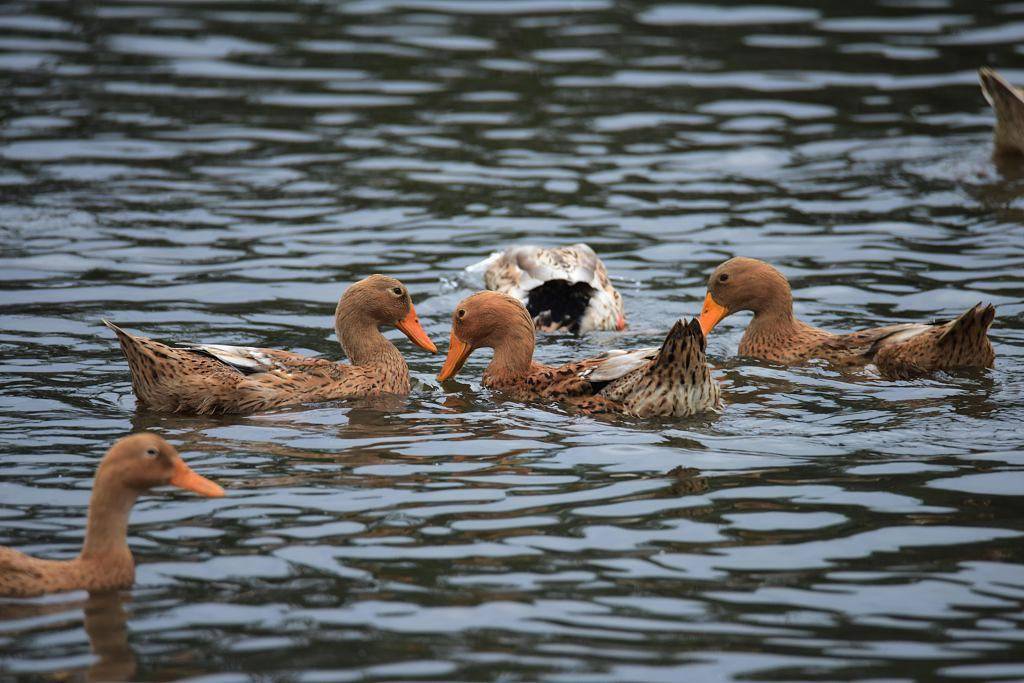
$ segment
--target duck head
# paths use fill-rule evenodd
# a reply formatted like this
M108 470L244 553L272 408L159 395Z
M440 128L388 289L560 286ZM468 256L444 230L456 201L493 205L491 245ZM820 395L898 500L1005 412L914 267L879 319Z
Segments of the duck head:
M534 323L528 311L520 301L507 295L492 291L482 291L463 299L456 308L453 315L449 350L443 367L438 376L439 381L448 380L457 374L473 351L479 348L491 348L495 350L494 363L518 370L525 370L531 361L534 347Z
M357 323L368 323L378 328L388 325L398 328L416 345L435 354L437 349L420 324L408 290L398 279L382 275L375 274L353 284L345 290L337 306L335 320L338 338L345 346L346 332L351 330L358 334L363 326Z
M716 268L708 279L707 292L699 320L701 328L705 336L725 317L738 311L751 311L756 316L771 313L792 313L792 296L790 286L783 274L769 264L759 260L745 257L737 257L725 261Z
M99 465L96 476L97 487L126 488L135 493L140 493L155 487L170 485L194 492L207 497L221 497L225 495L222 487L194 472L181 458L175 448L161 437L151 433L142 432L120 439L109 450Z

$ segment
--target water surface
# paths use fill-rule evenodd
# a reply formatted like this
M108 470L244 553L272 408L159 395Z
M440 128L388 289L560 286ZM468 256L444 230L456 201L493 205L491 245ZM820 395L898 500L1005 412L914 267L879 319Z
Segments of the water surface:
M1024 6L1017 2L725 3L614 3L597 0L369 0L341 4L24 0L0 10L0 349L0 543L54 558L78 551L94 465L114 438L148 428L174 442L194 468L231 489L220 501L161 491L136 505L130 539L139 566L136 589L100 599L75 594L0 604L0 676L34 678L595 681L1024 679L1024 570L1022 500L1024 489L1024 167L990 160L992 116L978 89L975 69L989 63L1024 84ZM462 269L510 242L565 243L581 240L600 251L628 305L628 332L540 339L537 358L555 364L610 348L657 344L677 317L697 314L709 270L733 254L767 258L791 277L800 317L831 330L952 316L981 300L996 304L996 369L898 383L815 365L789 369L735 358L746 315L728 319L711 336L709 352L729 404L719 417L656 421L578 416L553 406L507 402L478 385L488 352L475 353L459 381L441 388L433 378L442 363L392 331L416 378L414 394L388 411L374 405L303 406L240 419L165 417L136 412L125 364L102 317L152 337L279 347L337 358L330 314L344 286L372 272L393 274L409 285L425 328L443 346L455 302L481 285Z

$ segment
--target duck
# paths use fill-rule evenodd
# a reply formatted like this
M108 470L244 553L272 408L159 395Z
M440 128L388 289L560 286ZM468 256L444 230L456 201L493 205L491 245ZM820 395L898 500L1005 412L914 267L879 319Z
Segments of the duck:
M994 70L988 67L983 67L978 70L983 95L995 112L996 122L994 133L994 155L999 156L1024 156L1024 91L1015 87Z
M175 448L158 435L142 432L118 440L107 452L97 468L89 504L85 539L79 556L65 561L36 558L5 546L0 546L0 597L32 597L50 593L81 590L97 593L131 587L134 582L135 563L126 538L130 510L139 496L152 488L171 485L208 497L224 497L224 488L195 472L184 462Z
M410 393L410 379L407 363L397 348L379 332L382 326L394 325L419 347L436 354L437 349L421 326L407 289L398 279L377 274L350 285L341 296L335 312L335 328L341 347L352 363L348 364L273 349L213 344L184 344L174 347L143 337L132 335L106 319L103 323L115 332L130 369L132 386L141 408L156 412L198 415L249 414L292 404Z
M511 246L466 269L472 272L483 272L485 288L512 296L527 307L537 331L546 332L566 331L576 335L594 331L623 331L627 326L622 297L610 282L605 266L591 247L584 242L556 248L547 248L530 245Z
M953 320L928 324L912 323L897 324L844 334L836 334L812 326L794 317L791 285L781 272L766 262L746 257L735 257L718 265L708 279L707 291L699 321L703 333L707 335L723 318L740 311L752 311L754 316L741 339L738 352L742 355L787 365L799 364L812 359L823 359L839 367L855 367L873 364L885 379L909 379L937 371L972 367L993 368L995 353L986 333L995 316L994 306L979 303Z
M535 341L534 319L518 298L494 291L481 291L460 301L453 314L449 350L438 379L443 382L455 376L476 348L493 348L493 358L483 374L483 386L505 393L515 400L550 400L564 402L582 413L616 413L640 417L671 416L678 417L721 408L720 388L712 378L705 359L705 340L696 319L686 323L677 320L661 346L627 351L612 351L600 356L556 366L543 365L533 360Z

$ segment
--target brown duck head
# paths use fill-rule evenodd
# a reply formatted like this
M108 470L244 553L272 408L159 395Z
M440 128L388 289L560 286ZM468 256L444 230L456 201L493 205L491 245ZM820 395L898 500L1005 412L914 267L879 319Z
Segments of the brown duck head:
M444 381L456 375L473 351L478 348L492 348L495 352L493 364L524 371L529 367L534 349L534 323L529 313L520 301L507 295L492 291L482 291L468 297L459 303L453 315L449 350L438 380Z
M708 279L707 292L699 321L705 337L724 317L739 311L751 311L756 316L764 314L792 315L792 296L790 286L783 274L769 264L759 260L745 257L737 257L725 261L716 268Z
M375 274L353 284L345 290L336 308L335 324L338 338L351 356L346 340L351 334L360 335L367 325L378 329L383 326L394 326L404 333L415 345L436 354L437 349L420 324L407 288L397 279L379 274Z
M98 489L126 490L126 494L134 496L149 489L170 484L208 497L222 497L225 491L217 484L195 473L181 458L176 449L161 437L151 433L144 432L131 435L116 442L102 459L97 471L94 491Z

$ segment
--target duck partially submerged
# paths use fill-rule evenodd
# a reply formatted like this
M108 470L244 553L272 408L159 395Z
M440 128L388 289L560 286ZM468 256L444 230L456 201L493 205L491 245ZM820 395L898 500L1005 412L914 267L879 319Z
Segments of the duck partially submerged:
M80 555L70 560L62 561L34 558L8 547L0 547L0 597L29 597L56 592L76 590L99 592L130 587L134 581L135 564L126 539L129 513L138 496L152 488L169 484L209 497L221 497L225 493L219 485L197 474L186 465L174 447L158 436L150 433L139 433L121 439L110 448L97 469L89 505L86 535Z
M485 290L464 299L453 314L451 341L446 360L438 379L444 381L456 375L476 348L492 348L495 355L483 375L483 385L503 392L518 400L548 399L566 402L584 413L622 413L641 417L656 416L685 416L720 408L720 391L705 361L705 341L696 319L687 324L677 321L661 346L629 351L614 351L604 355L555 367L533 361L535 337L532 317L520 301L510 296Z
M737 257L720 264L709 277L708 288L700 320L701 329L707 335L725 317L738 311L752 311L754 316L740 342L739 354L784 364L798 364L818 357L841 367L853 367L874 364L883 376L889 378L909 378L935 371L971 367L993 367L995 354L986 333L996 314L993 306L976 305L952 321L929 324L909 323L892 325L845 334L835 334L809 325L794 317L791 287L782 273L767 263L752 258Z
M995 112L996 122L994 133L994 150L997 155L1008 155L1015 156L1024 155L1024 91L1013 86L994 70L983 66L978 72L983 95Z
M338 339L351 365L273 349L212 344L187 344L175 347L127 333L109 321L104 321L117 335L131 372L132 386L141 406L153 411L202 415L234 413L247 414L291 404L394 394L407 394L411 388L408 367L400 351L379 332L382 325L395 326L418 346L435 354L437 350L420 324L406 287L399 280L381 275L373 275L350 286L339 299L334 320Z
M546 248L529 245L512 246L467 269L476 272L483 271L486 289L513 296L527 308L537 330L545 332L564 330L577 334L598 330L624 330L626 325L622 296L611 284L604 264L587 244L580 243L558 248Z

